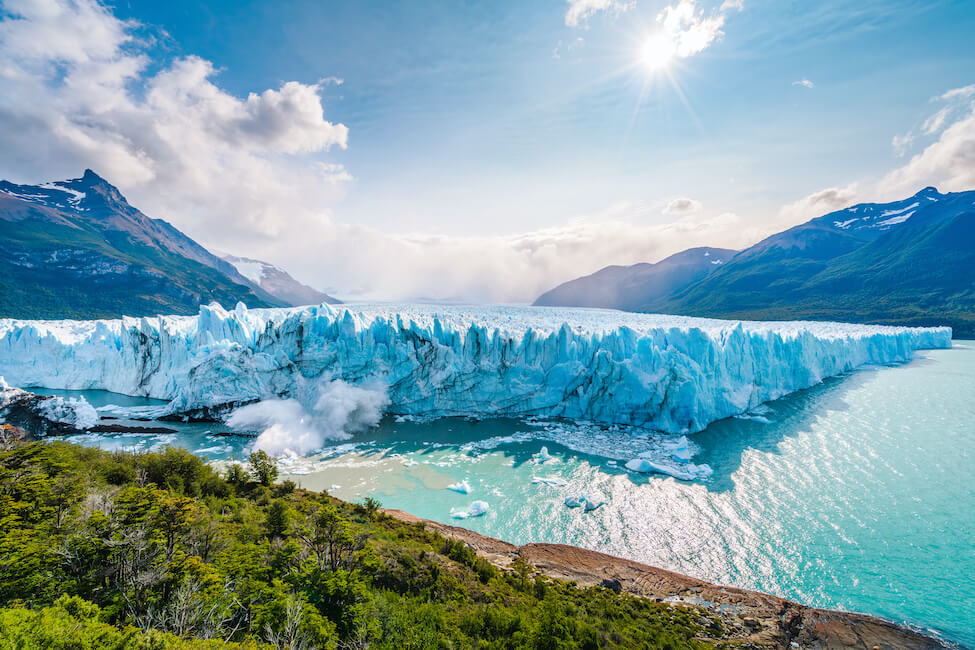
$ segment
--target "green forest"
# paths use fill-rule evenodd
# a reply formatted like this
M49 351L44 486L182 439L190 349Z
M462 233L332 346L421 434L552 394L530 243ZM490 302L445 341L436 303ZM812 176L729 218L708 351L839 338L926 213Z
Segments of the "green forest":
M373 499L354 505L277 480L275 462L261 453L221 474L185 450L170 448L158 453L112 453L61 442L15 443L0 451L0 650L115 648L397 648L710 648L702 639L720 637L720 624L699 610L672 607L599 587L585 588L543 577L520 559L509 569L498 569L462 543L387 516Z

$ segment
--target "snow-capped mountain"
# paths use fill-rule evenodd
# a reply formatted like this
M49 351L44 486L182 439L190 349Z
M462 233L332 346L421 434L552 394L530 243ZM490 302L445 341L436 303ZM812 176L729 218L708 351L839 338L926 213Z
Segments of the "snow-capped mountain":
M908 198L890 203L863 203L819 217L771 236L742 251L699 278L653 300L615 304L608 302L596 306L722 318L765 319L813 319L915 325L951 325L957 336L975 336L975 191L942 194L931 186Z
M0 316L42 318L93 317L197 312L199 304L215 301L231 306L240 300L252 306L274 306L286 304L253 285L230 264L216 256L165 221L148 217L128 203L119 190L89 169L80 178L37 185L20 185L0 180Z
M229 263L245 278L269 294L291 306L299 306L325 303L334 304L341 304L340 300L299 282L284 270L267 262L250 258L235 256L227 253L219 252L220 258Z
M892 203L881 204L867 203L856 205L820 218L824 221L831 221L834 227L849 232L872 233L875 237L909 220L918 210L939 202L947 197L933 187L927 187L908 199Z

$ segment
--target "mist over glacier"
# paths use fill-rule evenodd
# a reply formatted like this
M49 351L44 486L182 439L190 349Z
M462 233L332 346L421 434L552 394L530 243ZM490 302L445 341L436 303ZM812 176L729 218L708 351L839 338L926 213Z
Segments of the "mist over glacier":
M367 386L353 386L342 380L326 381L317 389L311 399L269 399L246 405L234 410L226 419L226 424L234 429L244 431L255 430L260 432L253 446L275 456L302 456L321 448L325 442L350 438L353 433L378 425L389 399L381 385Z
M643 427L666 433L696 432L718 419L744 413L760 404L868 364L886 364L910 360L917 349L950 347L950 328L908 328L805 322L740 322L597 310L490 306L398 305L315 306L291 309L226 310L213 304L192 317L167 316L94 321L0 321L0 372L12 386L104 390L169 400L169 414L230 417L230 425L260 433L259 445L274 453L303 453L377 422L382 413L427 416L520 417L533 416Z

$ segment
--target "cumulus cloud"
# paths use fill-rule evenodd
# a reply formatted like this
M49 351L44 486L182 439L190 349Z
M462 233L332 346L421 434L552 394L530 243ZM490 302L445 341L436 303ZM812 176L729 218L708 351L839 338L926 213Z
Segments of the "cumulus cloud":
M785 220L792 223L799 223L849 206L855 203L858 195L858 183L852 183L843 187L831 187L814 192L792 203L783 206L780 211L780 216Z
M950 90L932 100L945 104L922 123L919 134L909 133L894 140L895 151L900 145L900 151L904 152L910 144L920 139L929 141L926 147L914 156L904 165L886 174L878 184L878 193L883 199L912 193L925 186L932 185L943 191L960 191L975 188L975 84Z
M811 89L815 87L815 83L808 79L804 78L803 79L792 82L792 86L800 86Z
M693 199L683 197L673 199L669 201L663 210L663 214L676 215L686 214L698 211L701 207L701 203Z
M191 55L152 67L146 41L137 37L138 24L117 19L105 6L93 0L7 0L0 28L0 147L5 153L0 165L2 176L28 182L76 175L89 166L122 187L131 200L152 215L173 221L178 226L193 225L193 236L227 239L226 246L257 234L274 236L285 224L275 205L288 205L287 215L308 213L307 219L321 219L319 207L341 196L349 176L332 163L324 165L313 155L348 146L348 128L325 119L320 84L305 84L293 81L239 99L216 85L217 72L209 61Z
M617 13L621 13L632 7L633 3L621 2L618 0L565 0L569 6L565 15L565 24L570 27L576 27L585 26L589 18L599 12L610 11Z

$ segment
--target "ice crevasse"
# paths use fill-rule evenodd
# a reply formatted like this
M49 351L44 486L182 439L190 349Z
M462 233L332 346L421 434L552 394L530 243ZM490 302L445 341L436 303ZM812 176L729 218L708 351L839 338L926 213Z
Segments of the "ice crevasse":
M951 347L950 328L912 328L805 322L745 322L581 309L423 305L363 305L337 307L326 305L287 309L224 309L215 305L201 307L198 315L86 321L0 320L0 374L13 386L105 390L168 400L170 413L192 413L273 398L311 399L315 386L338 379L353 385L380 387L388 396L387 412L404 415L439 416L537 416L639 426L672 433L699 431L713 421L745 412L762 403L865 365L908 361L918 349Z

